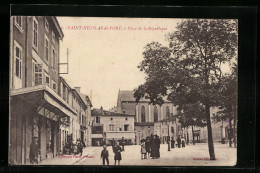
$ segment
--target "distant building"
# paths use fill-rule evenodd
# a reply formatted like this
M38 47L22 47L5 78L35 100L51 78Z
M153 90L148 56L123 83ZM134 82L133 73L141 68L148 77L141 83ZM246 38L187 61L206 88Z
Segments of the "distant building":
M106 111L102 109L93 109L91 114L93 123L92 126L92 144L93 146L97 146L101 145L105 142L107 145L111 145L112 140L119 141L121 141L123 137L126 144L134 144L135 140L134 123L134 115L123 114L112 112Z
M157 105L152 105L149 99L141 98L137 103L134 95L134 91L128 91L120 90L118 94L117 105L117 111L118 113L134 115L135 119L135 125L136 141L137 145L140 141L140 140L152 134L156 134L160 136L159 131L154 126L155 122L158 122L175 116L177 113L176 107L171 103L165 99L165 103L161 106ZM173 122L178 123L175 118Z

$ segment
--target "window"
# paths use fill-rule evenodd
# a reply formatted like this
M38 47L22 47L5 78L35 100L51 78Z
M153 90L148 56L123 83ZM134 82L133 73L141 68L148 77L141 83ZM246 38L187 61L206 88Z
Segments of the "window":
M34 16L33 18L33 46L37 51L38 49L38 22Z
M52 32L52 42L55 43L55 35L53 31Z
M128 129L129 125L124 125L124 131L128 131Z
M47 61L49 61L49 41L46 35L45 36L45 47L44 50L45 48L44 54L46 62Z
M22 77L22 73L21 75L22 71L22 48L16 43L14 47L15 53L14 52L15 58L15 75L19 78L21 79Z
M170 117L170 113L169 106L166 106L166 118L169 118Z
M119 128L119 131L122 131L122 128Z
M45 72L45 84L47 84L50 88L50 79L49 75Z
M125 111L122 112L125 114Z
M157 106L154 106L154 122L157 122L158 120L158 111Z
M49 31L49 24L47 18L45 18L45 28L48 33Z
M22 17L20 16L16 16L15 19L15 25L18 29L21 33L22 31Z
M35 85L39 85L43 83L42 80L42 64L35 64L34 73L34 75Z
M63 84L63 98L66 102L66 91L67 89L64 83Z
M100 123L100 117L96 117L96 123Z
M125 118L125 120L128 120L128 118Z
M110 131L114 131L114 125L109 125L109 129Z
M57 88L56 84L52 79L52 88L56 93L56 88Z
M113 118L110 119L113 120Z
M56 60L56 56L54 47L52 47L51 60L51 67L54 68L55 66Z
M141 108L141 122L145 122L145 107L143 105Z

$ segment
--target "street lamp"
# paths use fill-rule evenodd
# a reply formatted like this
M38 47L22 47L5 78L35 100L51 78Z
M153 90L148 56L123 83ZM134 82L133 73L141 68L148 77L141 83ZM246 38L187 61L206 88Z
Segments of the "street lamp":
M169 132L170 126L170 122L168 122L168 139L167 137L168 145L168 151L172 151L170 149L170 137Z
M150 137L150 126L148 126L148 133Z
M139 144L140 142L140 130L139 132Z

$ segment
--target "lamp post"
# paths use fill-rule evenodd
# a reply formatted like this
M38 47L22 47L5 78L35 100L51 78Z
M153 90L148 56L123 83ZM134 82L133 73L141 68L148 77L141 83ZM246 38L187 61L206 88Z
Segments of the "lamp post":
M170 149L170 139L169 132L170 126L170 122L168 122L168 135L167 139L168 145L168 151L172 151Z
M139 144L140 142L140 130L139 132Z
M150 137L150 126L148 126L148 133Z

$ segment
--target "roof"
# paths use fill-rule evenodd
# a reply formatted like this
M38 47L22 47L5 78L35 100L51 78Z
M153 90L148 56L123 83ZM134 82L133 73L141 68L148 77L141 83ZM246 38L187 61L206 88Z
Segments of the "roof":
M136 102L136 98L134 96L135 91L127 90L119 90L119 97L121 102L127 101L130 102ZM150 99L141 98L139 101L140 102L151 102ZM167 97L164 97L164 101L166 102L170 102L167 100Z
M79 94L75 89L72 89L72 93L76 96L85 108L86 110L87 106Z
M79 93L80 96L86 105L90 105L92 108L92 105L91 101L88 96L88 95L81 93Z
M120 113L108 111L99 109L95 109L95 107L92 111L91 109L91 116L120 116L124 117L129 116L129 117L133 117L136 115L132 115Z

